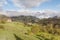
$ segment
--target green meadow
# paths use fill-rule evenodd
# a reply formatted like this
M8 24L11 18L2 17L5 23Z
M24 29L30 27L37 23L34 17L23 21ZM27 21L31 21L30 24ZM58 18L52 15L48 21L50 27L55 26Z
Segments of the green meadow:
M31 25L26 24L28 25L23 24L25 23L19 22L1 22L0 25L0 40L60 40L60 34L55 33L57 34L53 34L53 33L55 29L54 30L51 26L49 29L42 27L42 25L39 25L35 23ZM51 31L51 33L48 32ZM57 28L57 30L58 30L58 29Z

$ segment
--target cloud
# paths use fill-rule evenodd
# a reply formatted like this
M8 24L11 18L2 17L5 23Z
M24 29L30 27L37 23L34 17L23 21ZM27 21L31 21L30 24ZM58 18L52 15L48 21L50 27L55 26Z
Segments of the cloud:
M39 18L47 18L51 17L58 16L60 17L60 12L52 10L43 10L45 11L41 10L41 12L39 11L35 11L37 12L30 10L19 10L19 12L13 11L8 11L6 12L8 16L16 16L23 15L30 16L28 15L32 16L35 16Z
M58 11L46 9L47 10L42 10L42 12L39 12L35 13L35 16L39 18L47 18L56 16L60 17L60 12Z
M28 8L30 8L38 6L42 3L46 2L47 1L49 0L12 0L15 5L19 7Z
M7 0L0 0L0 11L4 10L3 9L3 6L7 4Z
M56 7L60 8L60 4L59 3Z
M22 15L29 16L29 15L32 16L34 15L34 13L26 11L19 12L15 11L6 11L6 14L9 16L18 16Z
M6 0L0 0L0 7L4 5L5 3L6 5Z
M51 17L56 16L60 16L60 12L53 10L44 10L43 14L44 13L46 14L44 15Z

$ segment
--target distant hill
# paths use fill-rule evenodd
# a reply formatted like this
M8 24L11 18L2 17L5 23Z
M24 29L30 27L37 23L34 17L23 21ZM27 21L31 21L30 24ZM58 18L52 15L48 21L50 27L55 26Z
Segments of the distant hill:
M45 25L49 24L58 25L60 26L60 17L55 16L50 18L46 18L40 19L36 17L32 16L26 16L20 15L22 16L14 16L10 18L14 21L15 21L27 23L35 23Z
M35 23L45 25L49 24L60 25L60 17L55 16L50 18L46 18L40 19L34 16L23 16L25 15L16 16L8 17L4 15L0 15L0 20L4 20L10 18L11 18L12 21L22 22L27 23Z
M19 16L14 16L10 18L14 21L26 22L26 23L30 22L34 23L39 22L40 19L35 17L36 16L26 16L23 15Z
M3 18L8 16L0 14L0 18Z
M52 23L53 24L60 24L60 17L55 17L57 16L54 17L45 19L41 19L40 22L41 24L45 23L46 24Z

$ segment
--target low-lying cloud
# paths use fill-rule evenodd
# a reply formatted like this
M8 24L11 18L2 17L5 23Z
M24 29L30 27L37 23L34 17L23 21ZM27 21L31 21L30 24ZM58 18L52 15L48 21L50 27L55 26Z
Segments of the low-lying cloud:
M45 10L41 12L36 11L38 12L36 12L32 11L34 12L29 11L25 11L19 12L13 11L9 11L6 13L10 16L18 16L22 15L29 16L35 16L39 18L47 18L56 16L60 17L59 13L60 15L60 12L55 11L51 10Z
M40 17L43 18L47 18L56 16L60 17L59 13L60 15L60 12L51 10L44 10L44 12L42 12L40 16L38 16L39 14L36 16L40 18Z

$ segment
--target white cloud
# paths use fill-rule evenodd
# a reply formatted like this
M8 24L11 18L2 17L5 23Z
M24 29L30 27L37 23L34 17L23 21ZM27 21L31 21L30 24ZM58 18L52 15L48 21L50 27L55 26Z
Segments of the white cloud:
M44 12L46 15L47 16L51 17L55 16L59 16L60 14L60 12L59 11L51 10L44 10L43 14Z
M42 11L44 10L38 11L26 10L22 10L24 9L20 10L18 11L20 12L13 11L9 11L8 10L7 15L12 16L25 15L29 16L29 15L38 17L39 18L47 18L55 16L60 16L60 12L52 10L46 10Z
M56 7L60 8L60 4L59 3Z
M46 9L48 10L43 10L39 13L40 12L35 13L35 17L36 16L39 18L47 18L51 17L58 16L60 17L60 12L58 11L52 10Z
M0 0L0 11L3 11L3 6L7 4L7 0Z
M49 0L12 0L15 5L19 7L28 8L30 8L38 6L42 3L46 2L47 1Z
M6 5L6 0L0 0L0 7L4 5L5 3Z

